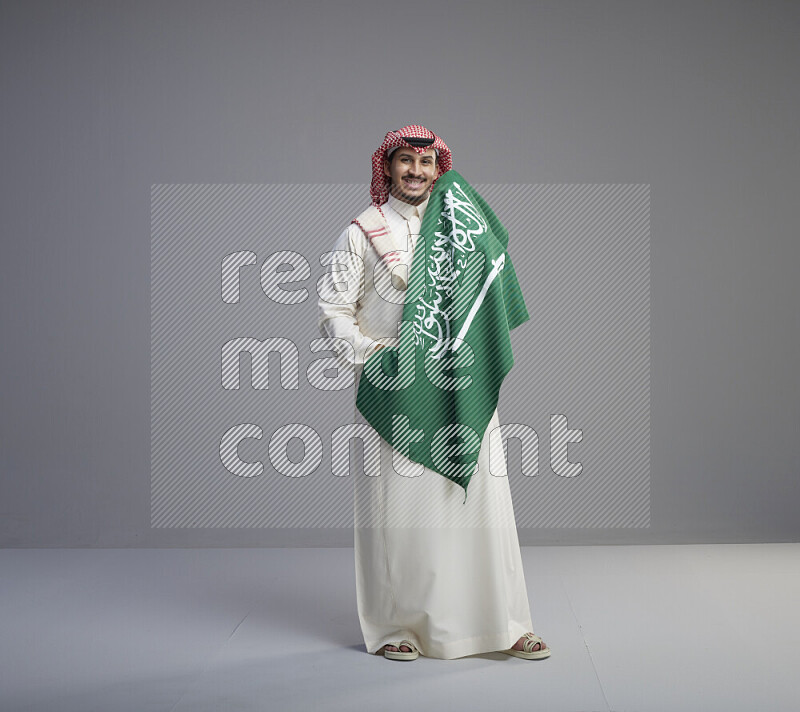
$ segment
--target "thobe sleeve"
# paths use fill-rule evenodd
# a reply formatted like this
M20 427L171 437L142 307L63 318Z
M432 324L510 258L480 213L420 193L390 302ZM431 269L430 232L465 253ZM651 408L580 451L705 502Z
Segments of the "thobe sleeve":
M365 281L365 270L364 257L367 249L372 249L360 228L352 223L341 234L335 244L332 252L323 255L322 260L328 270L320 279L318 285L318 327L323 337L333 337L345 340L349 347L335 341L331 345L331 349L350 366L363 365L380 344L360 331L357 319L358 301L364 297Z

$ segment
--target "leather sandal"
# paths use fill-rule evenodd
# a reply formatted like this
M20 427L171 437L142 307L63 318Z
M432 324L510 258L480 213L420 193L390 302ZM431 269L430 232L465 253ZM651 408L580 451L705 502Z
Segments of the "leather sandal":
M410 640L403 640L398 643L387 643L387 645L391 645L397 647L397 651L384 650L384 656L389 659L396 660L414 660L418 658L419 652L415 645ZM400 648L403 644L411 649L409 652L400 651Z
M530 632L524 634L523 649L522 651L511 648L511 649L500 651L506 654L529 660L548 658L552 654L549 646L543 649L542 648L545 644L541 637ZM540 650L532 650L536 643L540 643Z

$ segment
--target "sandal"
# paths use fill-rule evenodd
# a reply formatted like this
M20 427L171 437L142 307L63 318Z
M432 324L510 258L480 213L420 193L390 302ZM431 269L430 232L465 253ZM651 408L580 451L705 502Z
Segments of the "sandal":
M551 651L549 647L542 649L545 644L541 637L530 632L524 634L523 649L522 651L511 648L511 649L500 651L506 654L529 660L548 658L551 654ZM538 650L532 650L538 642L540 645Z
M384 657L394 660L414 660L418 658L419 652L415 645L410 640L403 640L398 643L387 643L387 645L393 645L399 649L395 651L384 650ZM400 648L403 644L411 649L409 652L400 651Z

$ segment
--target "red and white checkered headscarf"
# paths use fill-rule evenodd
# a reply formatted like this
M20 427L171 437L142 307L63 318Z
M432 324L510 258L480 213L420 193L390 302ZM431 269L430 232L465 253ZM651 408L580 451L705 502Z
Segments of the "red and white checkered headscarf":
M436 149L438 156L437 165L438 169L437 176L431 185L431 189L441 175L452 168L452 158L450 150L442 140L432 132L420 125L408 125L397 131L389 131L386 135L382 144L374 153L372 157L372 180L370 190L373 205L378 207L387 201L390 193L390 178L383 174L383 160L391 149L403 146L422 154L430 148ZM427 146L415 146L404 140L406 138L416 138L433 139L433 143Z

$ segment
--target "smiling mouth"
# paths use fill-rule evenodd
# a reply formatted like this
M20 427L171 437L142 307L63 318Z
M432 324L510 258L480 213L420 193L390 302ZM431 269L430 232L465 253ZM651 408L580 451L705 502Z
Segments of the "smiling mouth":
M421 187L424 183L424 181L417 179L403 179L406 185L412 188L416 188Z

